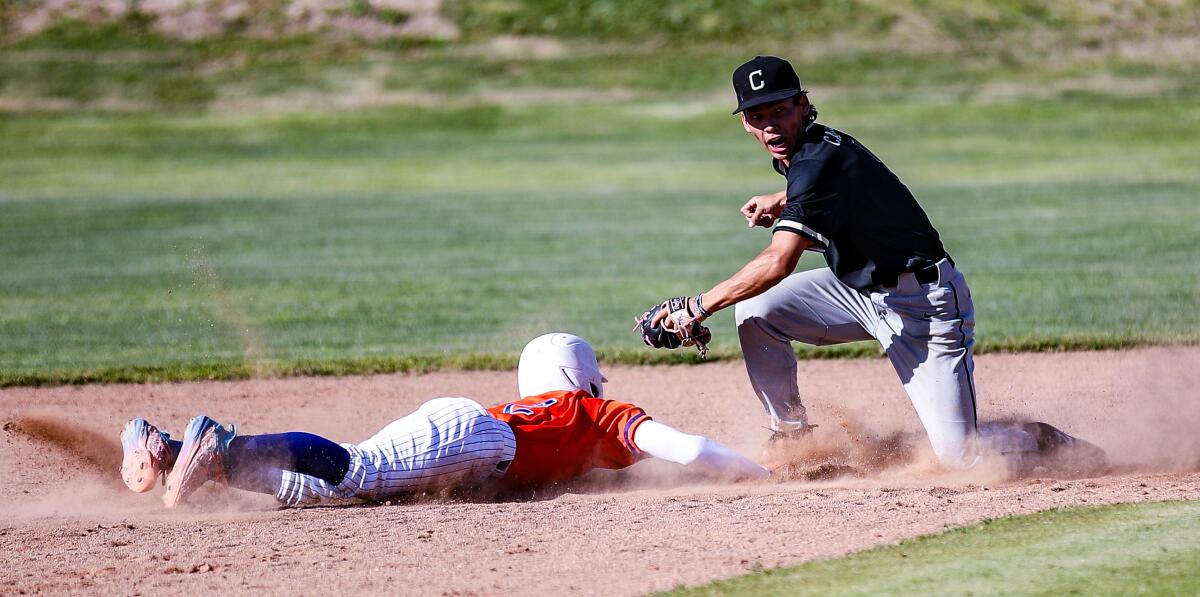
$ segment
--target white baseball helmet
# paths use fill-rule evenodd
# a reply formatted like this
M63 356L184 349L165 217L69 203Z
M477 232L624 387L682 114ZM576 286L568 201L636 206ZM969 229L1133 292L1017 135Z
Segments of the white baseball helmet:
M524 347L519 360L518 371L518 389L522 397L536 396L551 391L559 390L564 391L583 390L598 398L603 396L603 383L608 381L601 373L593 348L582 338L568 333L550 333L535 338Z

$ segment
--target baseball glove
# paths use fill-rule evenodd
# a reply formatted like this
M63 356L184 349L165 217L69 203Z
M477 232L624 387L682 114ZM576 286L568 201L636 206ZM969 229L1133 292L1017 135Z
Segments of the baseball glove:
M712 338L711 331L701 323L706 316L698 310L696 299L689 297L674 297L652 307L635 320L634 330L639 332L645 344L657 348L673 349L683 346L695 346L701 357L705 358L708 351L708 345ZM655 317L664 309L668 310L666 316L661 318Z

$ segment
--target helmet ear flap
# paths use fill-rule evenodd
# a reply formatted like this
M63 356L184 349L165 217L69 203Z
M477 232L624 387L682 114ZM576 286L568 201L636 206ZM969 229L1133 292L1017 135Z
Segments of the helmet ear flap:
M587 391L592 397L602 397L604 376L597 380L598 372L589 371L585 369L572 368L568 367L561 367L560 369L571 389Z
M566 380L568 385L577 389L582 389L586 387L582 382L584 381L578 370L566 367L559 367L559 369Z

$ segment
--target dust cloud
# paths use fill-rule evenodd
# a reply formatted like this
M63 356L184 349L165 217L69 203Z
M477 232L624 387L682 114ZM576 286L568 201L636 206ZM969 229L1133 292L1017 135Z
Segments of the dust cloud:
M112 474L119 470L121 462L121 448L116 434L99 433L55 412L45 411L29 411L6 426L8 430L23 434L35 441L41 441L65 452L68 458L73 460L84 469L110 478L114 484L120 485L119 478Z
M1121 369L1120 389L1135 399L1115 403L1105 417L1104 444L1115 465L1122 471L1141 473L1171 473L1200 471L1200 363L1196 362L1194 350L1177 347L1160 350L1156 357L1132 360Z

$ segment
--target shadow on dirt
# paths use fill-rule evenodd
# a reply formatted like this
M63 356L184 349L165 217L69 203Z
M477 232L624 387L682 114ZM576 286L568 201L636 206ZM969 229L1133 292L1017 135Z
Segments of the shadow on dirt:
M98 433L78 424L55 415L33 413L20 416L14 421L5 423L3 430L24 435L32 440L47 443L67 453L70 458L84 467L105 477L111 477L114 485L120 485L117 472L121 462L121 449L117 437Z

